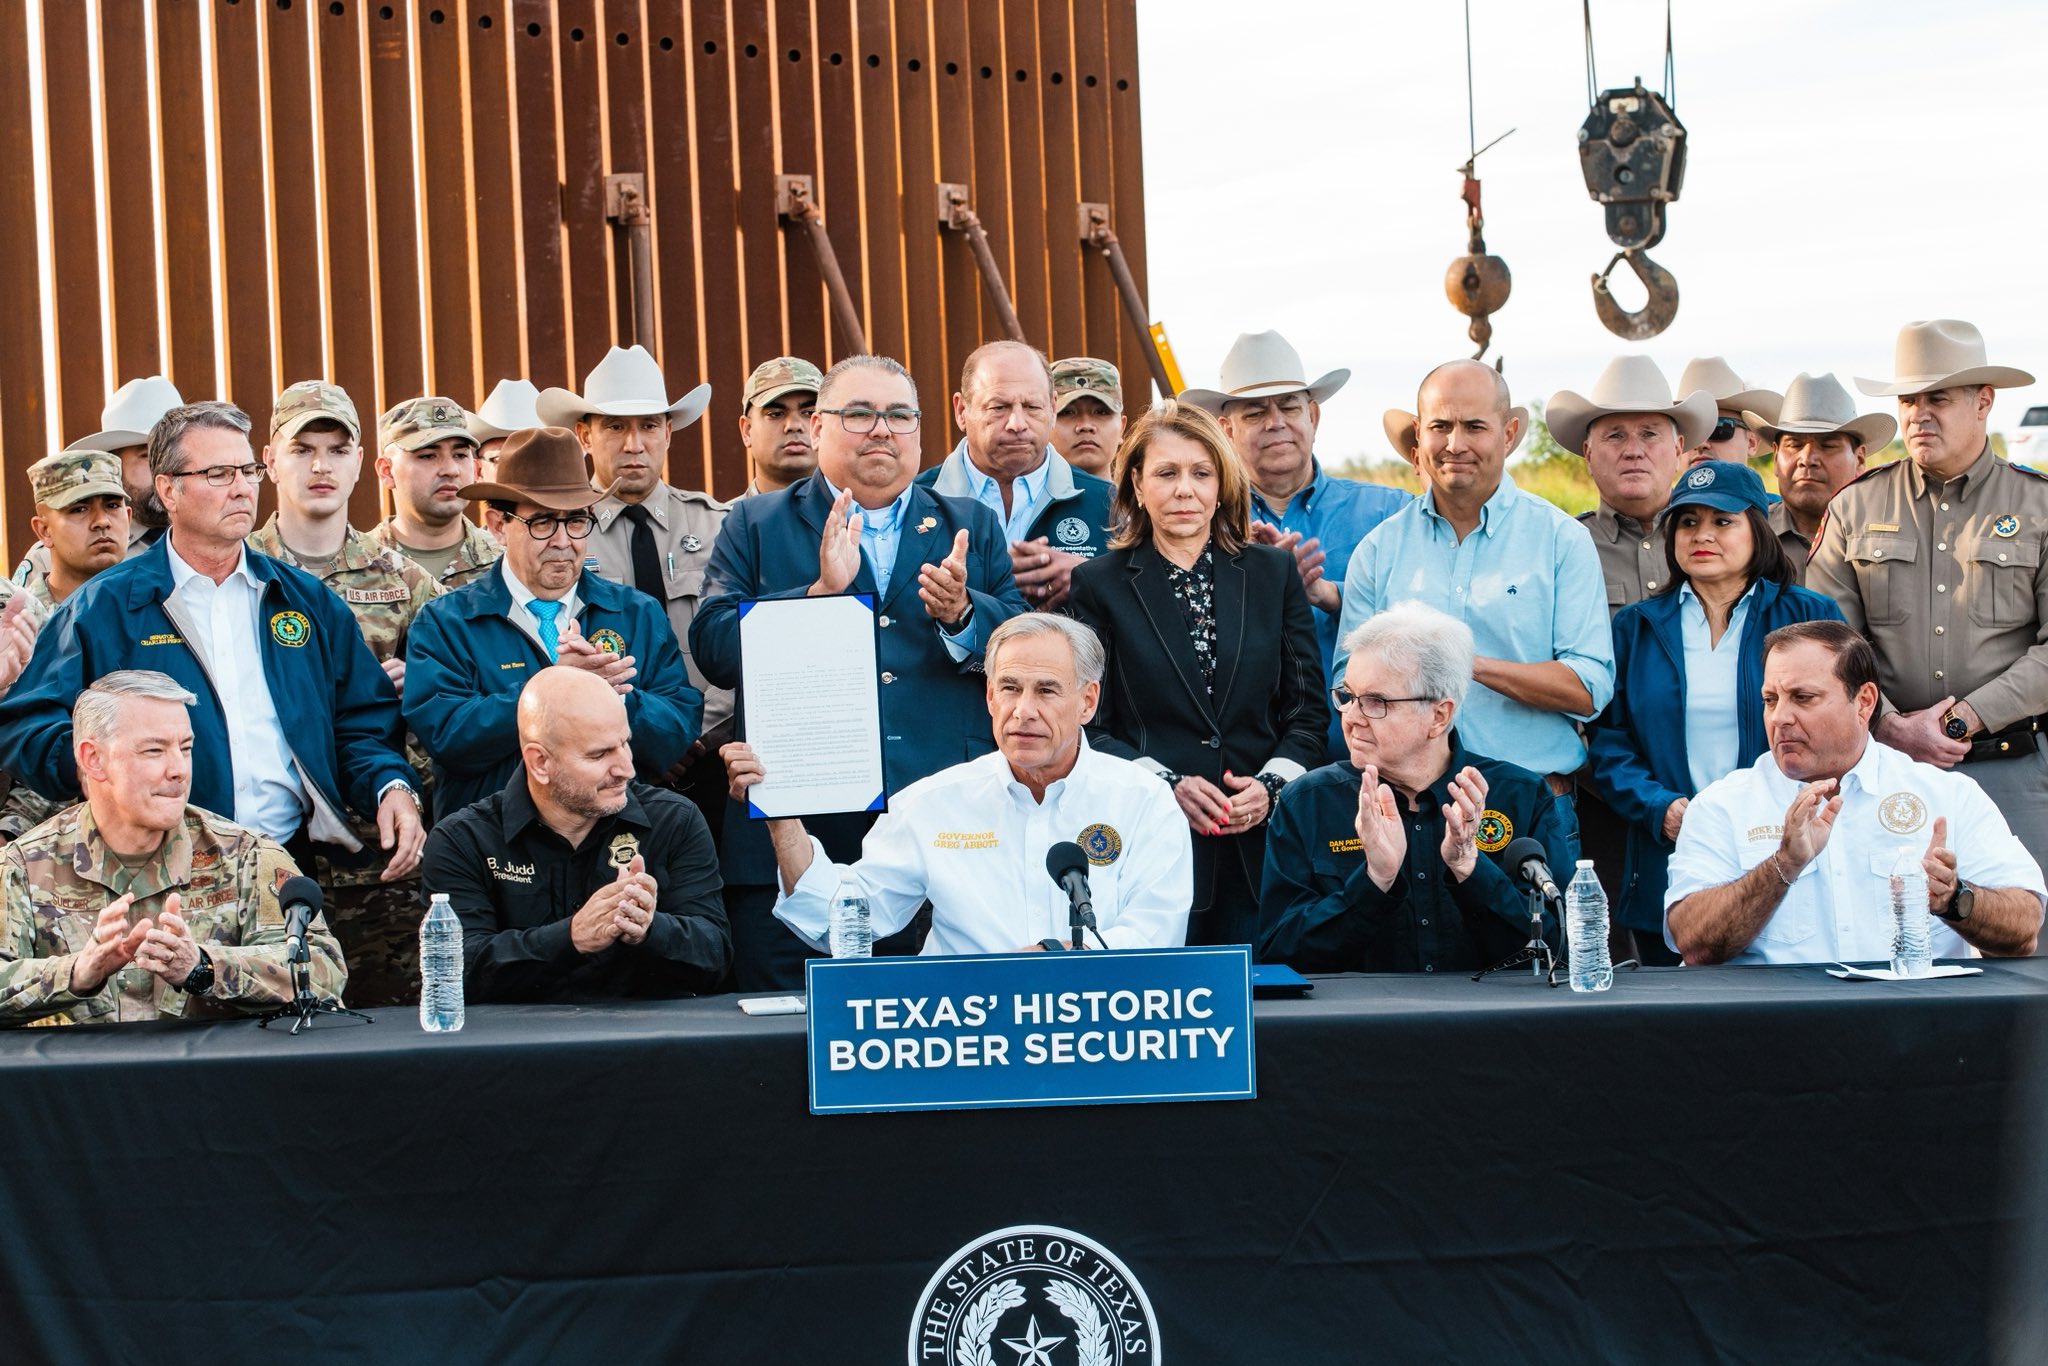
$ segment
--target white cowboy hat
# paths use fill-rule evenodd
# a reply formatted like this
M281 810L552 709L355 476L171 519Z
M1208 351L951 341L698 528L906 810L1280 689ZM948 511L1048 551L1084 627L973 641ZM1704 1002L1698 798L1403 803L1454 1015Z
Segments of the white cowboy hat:
M178 390L161 374L127 381L111 396L102 413L102 430L74 441L67 449L111 452L147 443L150 431L163 415L184 402Z
M481 405L466 416L469 432L479 443L509 437L514 431L547 425L539 417L536 406L540 391L528 379L508 378L499 381Z
M1416 415L1402 409L1388 409L1383 415L1383 427L1389 441L1403 458L1413 462L1419 442L1419 423ZM1508 449L1507 454L1512 454L1530 429L1530 414L1527 408L1517 405L1509 409L1509 422L1519 424L1514 443Z
M712 386L705 382L672 403L666 396L666 387L660 368L646 349L636 344L629 348L613 347L586 377L582 396L563 388L551 387L540 392L535 405L543 424L568 428L590 415L627 416L669 415L673 427L685 427L701 416L710 401Z
M1855 379L1856 386L1868 396L1893 396L1917 394L1954 386L2023 387L2034 383L2034 377L2025 371L1986 364L1986 348L1980 329L1967 321L1943 319L1908 323L1900 330L1895 347L1895 379L1887 380Z
M1560 391L1552 396L1544 412L1552 436L1563 449L1582 454L1589 427L1597 420L1610 415L1644 413L1668 415L1678 426L1681 448L1688 450L1703 444L1718 420L1718 404L1706 389L1690 390L1683 399L1675 400L1662 371L1645 355L1625 355L1612 360L1595 383L1588 398L1571 391Z
M1832 373L1817 377L1801 372L1789 385L1777 415L1767 418L1759 412L1744 412L1745 421L1766 443L1774 443L1781 433L1816 434L1847 433L1871 451L1886 446L1898 432L1896 419L1886 414L1858 415L1854 401Z
M1305 390L1310 400L1320 403L1338 392L1351 376L1348 369L1335 369L1310 382L1305 376L1305 368L1295 348L1277 331L1239 334L1219 368L1219 389L1187 389L1177 397L1217 415L1229 401L1276 396Z
M1681 373L1676 389L1678 393L1687 394L1703 388L1713 397L1721 413L1742 413L1752 410L1774 416L1784 397L1774 391L1750 387L1721 356L1692 359Z

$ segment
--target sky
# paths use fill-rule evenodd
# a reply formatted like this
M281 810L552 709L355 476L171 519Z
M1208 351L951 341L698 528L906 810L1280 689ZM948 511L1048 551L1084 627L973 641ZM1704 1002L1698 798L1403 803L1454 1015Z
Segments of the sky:
M1493 319L1493 347L1518 402L1589 389L1610 358L1634 350L1652 355L1674 385L1688 358L1722 354L1748 383L1781 391L1797 372L1889 378L1898 327L1918 318L1966 318L1984 332L1990 360L2048 378L2048 261L2041 250L2048 197L2048 3L1957 0L1939 6L1867 0L1675 0L1676 113L1688 131L1688 167L1662 243L1649 254L1677 278L1681 300L1673 326L1643 344L1609 334L1594 313L1588 280L1615 252L1578 168L1576 133L1587 112L1582 8L1569 0L1470 0L1478 143L1517 130L1479 160L1488 246L1514 273L1511 300ZM1441 286L1446 268L1467 247L1458 169L1468 154L1464 10L1458 0L1260 0L1252 23L1241 0L1138 0L1149 308L1166 327L1187 384L1208 387L1236 335L1275 327L1300 351L1310 378L1347 366L1351 381L1323 405L1317 451L1327 462L1393 457L1380 426L1385 408L1409 408L1428 368L1474 349ZM1665 6L1652 0L1593 0L1594 37L1600 86L1662 85ZM1990 425L2009 432L2029 404L2048 404L2048 385L1999 392ZM1863 411L1890 411L1886 400L1856 396Z

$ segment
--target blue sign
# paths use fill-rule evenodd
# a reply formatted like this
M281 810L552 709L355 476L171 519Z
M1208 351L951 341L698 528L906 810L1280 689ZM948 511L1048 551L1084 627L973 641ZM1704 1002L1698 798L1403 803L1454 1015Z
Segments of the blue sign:
M1250 949L1234 946L964 956L813 960L805 965L811 1112L833 1113L1255 1098Z

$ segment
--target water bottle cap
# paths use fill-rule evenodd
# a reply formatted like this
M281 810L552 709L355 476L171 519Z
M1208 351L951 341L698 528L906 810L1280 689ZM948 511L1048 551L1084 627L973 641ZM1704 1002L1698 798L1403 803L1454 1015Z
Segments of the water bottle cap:
M1594 865L1593 860L1582 858L1576 861L1576 868L1587 870L1593 869Z

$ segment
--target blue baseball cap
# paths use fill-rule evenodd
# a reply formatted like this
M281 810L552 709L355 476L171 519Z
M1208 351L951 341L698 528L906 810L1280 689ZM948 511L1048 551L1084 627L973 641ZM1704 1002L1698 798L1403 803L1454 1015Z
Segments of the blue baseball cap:
M1739 511L1751 507L1762 513L1768 510L1769 499L1760 476L1744 462L1713 460L1698 463L1686 469L1673 487L1668 505L1660 515L1660 520L1668 518L1681 507L1702 505L1726 511Z

